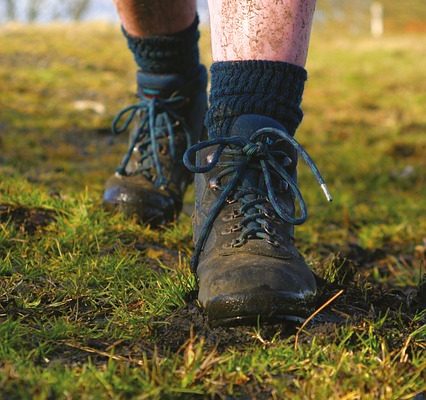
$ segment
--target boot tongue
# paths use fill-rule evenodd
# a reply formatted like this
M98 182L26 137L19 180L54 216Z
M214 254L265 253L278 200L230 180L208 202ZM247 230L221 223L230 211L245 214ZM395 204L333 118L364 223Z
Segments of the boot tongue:
M237 136L244 137L249 139L251 135L260 129L268 127L279 129L284 129L282 125L275 120L271 118L254 114L247 114L239 117L235 120L232 126L230 133L231 136Z
M139 97L159 97L166 98L170 97L173 93L179 90L186 82L182 75L176 74L155 74L138 71L137 74L137 93Z
M233 124L230 131L230 136L237 136L249 139L258 130L265 128L273 128L281 130L285 130L285 128L277 121L271 118L254 114L246 114L237 118ZM288 171L292 176L295 171L297 163L297 153L293 146L289 142L282 140L279 145L279 149L285 152L293 161L291 168L288 168Z

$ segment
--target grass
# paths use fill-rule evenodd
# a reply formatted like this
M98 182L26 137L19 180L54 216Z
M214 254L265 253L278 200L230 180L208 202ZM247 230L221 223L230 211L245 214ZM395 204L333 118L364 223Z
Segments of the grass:
M336 200L330 207L324 200L306 169L300 168L301 187L312 215L308 223L296 231L300 248L318 275L324 278L319 306L343 288L343 294L305 327L281 325L250 328L210 329L195 302L196 283L187 266L191 245L190 215L184 214L177 224L160 232L101 210L102 185L116 165L127 144L124 136L113 146L109 144L109 124L116 110L134 100L134 66L117 29L101 25L56 26L40 27L7 27L0 30L0 173L0 398L11 399L187 398L410 399L426 390L426 349L424 264L426 232L424 213L425 186L426 70L425 36L388 36L376 41L368 38L323 40L315 36L308 66L310 77L304 99L305 119L298 135L326 177ZM106 112L76 109L76 100L102 103ZM207 44L203 37L203 58L209 63ZM194 195L187 193L187 209Z

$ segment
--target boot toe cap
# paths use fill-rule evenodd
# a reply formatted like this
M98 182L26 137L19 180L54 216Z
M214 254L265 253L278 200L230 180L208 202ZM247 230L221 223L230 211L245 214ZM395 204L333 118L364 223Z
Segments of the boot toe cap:
M206 310L210 321L222 321L254 320L260 316L264 321L296 316L304 317L313 311L313 305L317 290L315 278L313 274L302 258L281 259L255 255L239 254L232 257L221 257L217 260L217 265L210 264L215 261L210 259L209 265L200 265L198 272L200 286L199 297L200 302Z
M154 185L141 177L127 177L114 175L107 181L103 197L103 204L108 209L117 209L129 216L136 216L140 223L149 223L152 225L159 225L164 224L173 220L177 212L175 202L172 196L165 191L154 187Z

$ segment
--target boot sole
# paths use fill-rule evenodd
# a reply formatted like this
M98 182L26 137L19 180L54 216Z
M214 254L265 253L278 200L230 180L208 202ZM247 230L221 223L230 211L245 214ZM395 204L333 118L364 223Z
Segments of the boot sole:
M268 290L264 290L251 293L240 293L218 296L207 303L205 308L208 318L209 324L213 327L224 327L248 325L269 324L281 323L287 321L292 321L301 322L315 311L315 296L313 295L302 299L291 295L287 292L283 292Z

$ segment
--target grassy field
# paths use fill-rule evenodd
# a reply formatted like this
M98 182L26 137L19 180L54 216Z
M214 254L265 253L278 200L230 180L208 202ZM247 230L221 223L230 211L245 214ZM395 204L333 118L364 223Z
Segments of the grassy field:
M332 205L326 204L306 168L300 168L301 188L310 209L310 220L297 231L299 247L323 281L318 306L343 289L343 294L303 329L297 325L210 329L196 304L196 283L187 266L192 244L189 210L176 225L158 232L102 210L100 200L104 181L116 166L127 144L124 136L110 145L109 126L114 113L134 99L134 66L117 29L98 25L59 26L37 27L10 26L0 29L0 398L9 399L175 399L210 398L235 399L424 399L426 375L425 279L426 221L425 216L426 36L389 36L379 40L365 38L328 40L314 39L308 67L310 75L304 99L305 120L297 136L319 165L336 199ZM205 34L202 55L209 62ZM190 209L192 193L188 193L186 210Z

